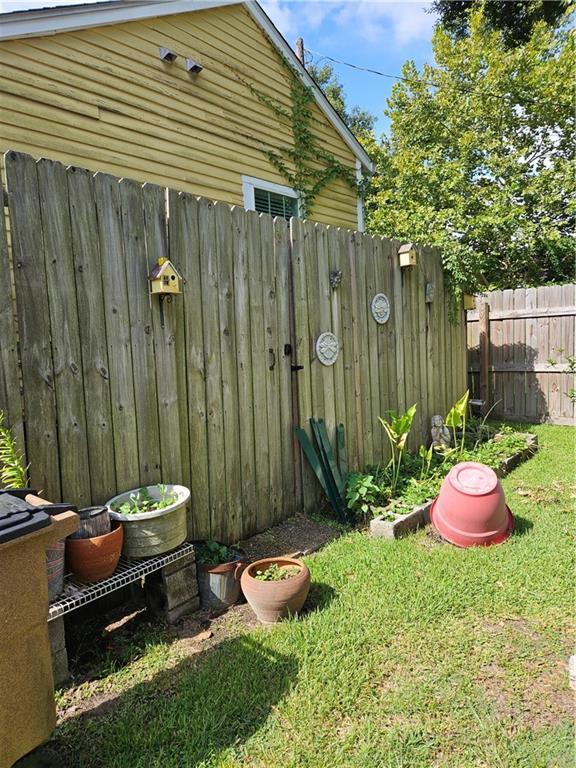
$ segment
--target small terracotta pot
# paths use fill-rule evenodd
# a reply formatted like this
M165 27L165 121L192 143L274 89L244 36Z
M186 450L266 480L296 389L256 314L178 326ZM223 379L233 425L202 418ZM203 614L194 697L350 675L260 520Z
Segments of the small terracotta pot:
M476 462L463 462L454 466L443 481L438 497L434 501L430 511L431 521L444 539L460 547L485 546L501 543L507 539L513 530L514 524L513 516L506 504L502 487L494 471L487 466Z
M246 567L241 578L241 586L247 601L260 621L267 624L276 622L289 616L297 615L305 602L310 586L310 571L302 561L287 557L273 557L259 560ZM288 579L280 581L260 581L253 577L258 570L263 571L273 564L277 564L280 568L285 567L297 566L301 569L298 574Z
M100 536L84 539L67 539L66 546L67 563L70 571L82 581L90 583L100 581L109 577L113 574L118 564L123 542L123 525L118 522L113 522L111 532Z

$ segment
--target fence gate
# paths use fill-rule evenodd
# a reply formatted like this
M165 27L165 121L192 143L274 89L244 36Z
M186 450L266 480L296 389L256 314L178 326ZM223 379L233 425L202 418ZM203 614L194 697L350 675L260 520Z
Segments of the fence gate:
M350 467L387 460L384 434L376 418L387 410L419 403L414 442L425 434L430 414L445 411L465 387L465 324L451 325L438 254L421 248L417 266L401 270L396 257L398 243L312 223L278 219L166 189L72 167L10 151L4 158L10 216L0 221L0 269L7 278L0 281L0 404L25 450L32 484L52 500L68 499L81 506L100 502L128 488L159 482L180 482L192 488L190 536L232 542L265 528L316 502L316 484L306 466L302 467L292 428L313 416L325 418L331 437L336 423L345 423ZM148 274L160 256L169 256L183 276L183 293L163 305L148 293ZM335 334L339 353L333 366L324 366L316 356L316 340L323 331ZM386 295L390 318L382 325L373 318L371 307L375 294Z

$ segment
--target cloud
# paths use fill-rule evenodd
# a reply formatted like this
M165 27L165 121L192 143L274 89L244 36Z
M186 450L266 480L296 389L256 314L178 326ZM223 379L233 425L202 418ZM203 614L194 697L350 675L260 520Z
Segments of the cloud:
M343 32L351 32L367 42L395 43L399 47L403 47L415 41L430 39L435 20L434 16L427 12L431 0L405 0L401 2L390 0L350 0L346 2L330 0L262 0L261 5L281 32L288 38L317 29L329 19Z

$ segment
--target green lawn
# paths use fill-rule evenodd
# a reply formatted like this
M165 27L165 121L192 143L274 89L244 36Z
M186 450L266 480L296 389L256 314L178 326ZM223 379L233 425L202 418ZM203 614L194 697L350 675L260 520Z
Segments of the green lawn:
M241 629L207 652L183 659L166 638L149 642L140 659L103 682L119 690L119 705L108 714L70 720L56 733L56 747L78 768L175 768L243 766L317 768L475 768L573 766L571 699L565 663L573 648L573 510L574 430L567 427L537 426L541 452L503 481L508 500L517 520L516 534L501 547L467 550L436 544L424 531L398 542L386 542L355 533L341 537L310 560L317 609L298 621L285 622L268 630Z

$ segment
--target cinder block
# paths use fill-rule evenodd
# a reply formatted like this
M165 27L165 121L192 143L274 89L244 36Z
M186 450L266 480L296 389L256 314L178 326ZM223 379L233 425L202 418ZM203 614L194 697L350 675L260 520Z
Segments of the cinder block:
M429 523L430 519L429 515L432 502L428 502L406 514L398 517L393 521L386 520L381 516L373 519L370 524L370 531L372 536L378 538L393 539L397 539Z
M66 646L64 618L60 617L49 622L48 626L51 648L54 683L55 688L65 683L70 677Z
M166 602L166 607L170 609L185 602L197 596L198 592L198 585L196 575L196 566L192 565L184 568L176 572L169 575L162 574L162 580L165 588Z
M161 569L163 576L167 576L178 571L187 566L191 565L195 563L195 553L190 553L169 564L165 566Z

